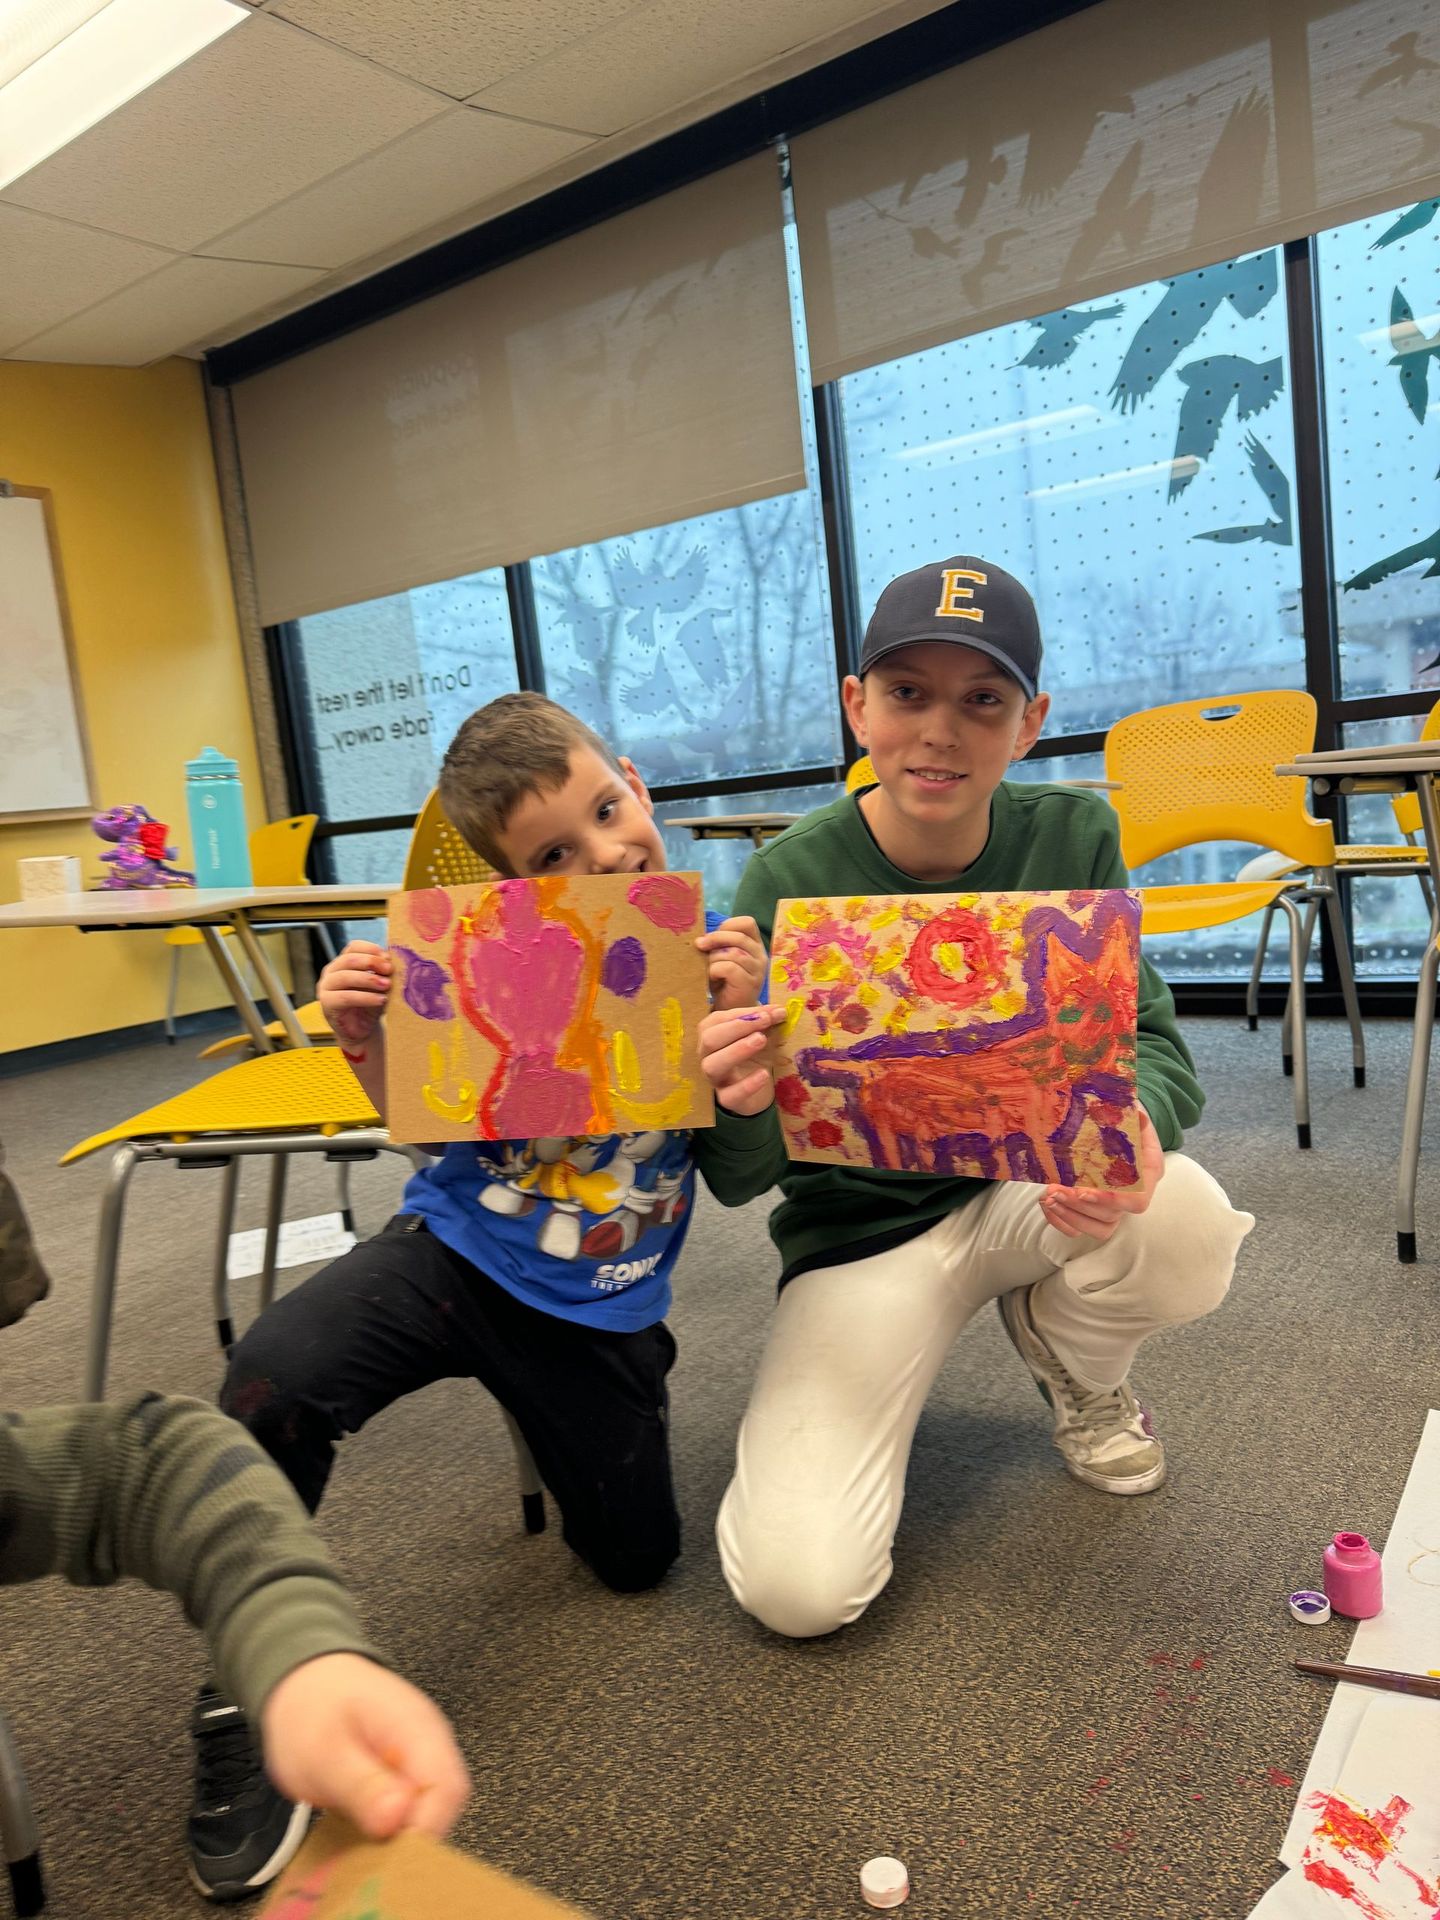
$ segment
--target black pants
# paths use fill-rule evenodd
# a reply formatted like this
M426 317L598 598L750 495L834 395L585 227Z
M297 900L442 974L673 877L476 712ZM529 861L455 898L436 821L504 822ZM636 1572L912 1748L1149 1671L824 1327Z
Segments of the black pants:
M397 1400L441 1378L475 1377L514 1418L562 1515L565 1540L609 1587L630 1592L657 1584L679 1553L679 1527L669 1463L666 1376L675 1358L675 1342L663 1323L632 1333L597 1330L531 1309L432 1235L417 1216L400 1214L383 1230L280 1299L257 1320L233 1352L220 1398L221 1409L245 1426L285 1472L312 1513L318 1508L334 1459L336 1441Z

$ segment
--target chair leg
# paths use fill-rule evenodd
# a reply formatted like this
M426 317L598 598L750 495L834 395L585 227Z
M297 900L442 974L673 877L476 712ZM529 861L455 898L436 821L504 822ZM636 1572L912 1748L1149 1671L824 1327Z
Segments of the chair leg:
M1298 973L1296 969L1293 940L1291 950L1291 979L1282 1020L1282 1072L1289 1078L1294 1072L1294 1049L1292 1029L1295 1015L1295 981L1303 982L1313 940L1314 929L1319 907L1319 900L1311 899L1307 904L1301 936L1301 951ZM1288 896L1281 895L1278 903L1284 906Z
M1265 908L1255 952L1246 998L1246 1013L1249 1030L1254 1031L1258 1030L1258 994L1274 918L1275 907L1273 902Z
M1318 902L1312 901L1304 916L1291 896L1283 894L1278 897L1278 903L1289 919L1291 984L1287 1005L1286 1024L1294 1082L1294 1107L1298 1144L1303 1150L1311 1146L1305 995L1305 968L1309 947L1309 934Z
M38 1837L20 1758L5 1718L0 1714L0 1839L9 1873L16 1915L25 1920L42 1912L46 1903L40 1862Z
M174 1045L176 1041L175 1015L178 997L178 982L180 958L180 949L177 945L171 947L171 954L164 1025L167 1044Z
M280 1229L282 1223L289 1157L282 1151L272 1156L268 1195L262 1270L260 1279L259 1308L262 1313L273 1303L275 1293Z
M1433 922L1418 980L1412 1052L1408 1077L1401 1147L1397 1204L1397 1251L1400 1262L1413 1263L1417 1256L1415 1224L1415 1196L1423 1130L1424 1113L1435 1008L1437 973L1440 968L1440 940Z
M346 1160L338 1160L336 1165L339 1208L343 1228L354 1236L357 1232L353 1209L351 1189L351 1163Z
M1352 956L1348 943L1342 909L1332 873L1327 880L1332 889L1324 903L1334 945L1344 1004L1351 1035L1354 1085L1359 1089L1365 1087L1366 1065L1364 1033L1359 1006Z
M543 1495L543 1485L530 1450L516 1422L510 1413L502 1409L515 1451L525 1527L527 1532L534 1534L544 1531L546 1523Z
M223 1353L228 1357L234 1345L234 1327L229 1295L229 1278L228 1269L230 1242L233 1228L240 1169L239 1156L232 1156L224 1165L215 1257L212 1278L212 1304L218 1342Z
M104 1396L125 1203L130 1177L140 1156L133 1142L124 1142L112 1157L101 1207L87 1349L84 1392L86 1401L101 1401Z

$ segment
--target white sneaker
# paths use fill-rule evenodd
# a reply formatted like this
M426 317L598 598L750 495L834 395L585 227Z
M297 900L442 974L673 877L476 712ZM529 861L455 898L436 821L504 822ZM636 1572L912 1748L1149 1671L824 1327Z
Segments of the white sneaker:
M1082 1483L1115 1495L1140 1495L1159 1487L1167 1474L1163 1447L1148 1425L1148 1417L1125 1382L1113 1389L1088 1389L1073 1378L1036 1329L1029 1310L1030 1287L1008 1291L997 1302L1007 1334L1056 1414L1053 1442L1062 1455L1067 1471Z

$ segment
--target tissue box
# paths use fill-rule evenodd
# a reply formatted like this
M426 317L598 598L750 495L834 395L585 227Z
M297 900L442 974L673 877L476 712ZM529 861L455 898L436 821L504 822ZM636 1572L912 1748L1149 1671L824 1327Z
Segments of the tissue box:
M28 857L18 861L20 898L27 899L82 891L81 864L78 856Z

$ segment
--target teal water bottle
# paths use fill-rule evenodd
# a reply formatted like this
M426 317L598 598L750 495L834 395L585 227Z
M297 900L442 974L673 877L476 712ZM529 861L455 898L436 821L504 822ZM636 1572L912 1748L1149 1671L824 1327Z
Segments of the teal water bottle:
M252 880L243 794L236 761L207 746L199 757L186 763L187 799L197 887L250 887Z

